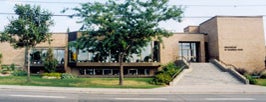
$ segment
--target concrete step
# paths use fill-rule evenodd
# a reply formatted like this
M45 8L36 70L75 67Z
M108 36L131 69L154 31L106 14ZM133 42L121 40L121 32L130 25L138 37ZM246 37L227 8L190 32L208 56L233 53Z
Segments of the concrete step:
M207 85L230 84L238 84L236 85L243 84L240 81L227 72L224 72L217 67L211 63L192 63L191 62L190 67L192 71L189 73L185 74L181 80L179 80L179 82L175 85Z

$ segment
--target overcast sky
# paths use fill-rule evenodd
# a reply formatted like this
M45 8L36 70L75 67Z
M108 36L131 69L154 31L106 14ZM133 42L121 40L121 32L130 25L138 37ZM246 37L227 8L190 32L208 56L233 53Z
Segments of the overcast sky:
M175 21L171 21L165 22L160 24L160 26L168 30L176 32L182 32L184 27L191 25L197 25L210 18L217 15L223 16L261 16L266 15L266 0L170 0L170 5L184 5L184 17L181 23ZM14 13L14 4L28 4L39 5L43 8L48 10L56 15L63 15L59 12L65 8L71 8L79 6L78 2L79 3L91 2L97 0L0 0L0 31L3 31L4 27L8 24L9 20L13 15L2 14L5 13ZM66 32L68 27L72 31L76 31L82 26L76 23L77 19L71 19L67 17L61 16L57 16L52 18L55 22L55 26L51 27L51 32ZM64 14L71 14L74 12L68 12ZM265 27L265 21L266 21L264 16L264 29ZM118 0L116 1L122 1ZM103 1L105 0L100 0Z

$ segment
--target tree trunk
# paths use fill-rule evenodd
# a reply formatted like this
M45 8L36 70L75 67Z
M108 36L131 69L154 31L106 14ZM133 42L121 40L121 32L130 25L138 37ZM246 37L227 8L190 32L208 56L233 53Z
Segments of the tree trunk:
M26 47L26 52L27 58L26 56L27 62L26 60L27 64L27 82L31 82L30 75L30 47ZM25 65L26 67L26 64Z
M119 81L119 85L121 85L122 87L123 83L124 74L123 61L124 55L122 52L120 55L119 53L119 58L120 70Z

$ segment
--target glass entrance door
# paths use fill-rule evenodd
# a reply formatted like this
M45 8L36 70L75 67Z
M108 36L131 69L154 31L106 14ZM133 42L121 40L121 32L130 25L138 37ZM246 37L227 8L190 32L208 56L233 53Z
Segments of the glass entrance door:
M198 57L197 50L197 46L198 44L194 42L180 42L179 45L179 56L183 57L187 60L193 62L197 62L198 60L196 59L198 59L197 55Z

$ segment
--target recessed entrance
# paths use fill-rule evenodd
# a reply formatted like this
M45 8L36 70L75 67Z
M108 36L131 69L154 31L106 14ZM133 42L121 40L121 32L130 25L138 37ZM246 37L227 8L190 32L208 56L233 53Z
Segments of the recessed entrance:
M179 42L179 56L183 57L187 60L191 61L192 62L198 62L199 60L199 52L198 54L199 50L198 51L199 47L199 42Z

